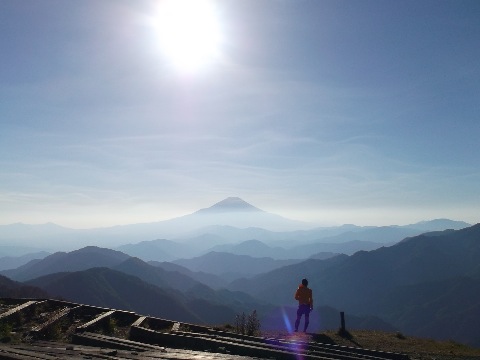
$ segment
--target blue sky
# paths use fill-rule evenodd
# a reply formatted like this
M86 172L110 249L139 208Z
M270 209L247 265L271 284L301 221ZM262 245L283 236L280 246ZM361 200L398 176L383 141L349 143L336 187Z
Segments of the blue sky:
M69 227L83 228L162 220L184 215L213 204L229 196L237 196L262 209L288 217L324 225L351 223L362 225L406 224L439 217L478 223L480 218L480 1L420 1L226 0L209 2L218 26L215 53L196 68L181 69L162 44L159 23L162 1L123 1L3 0L0 5L0 224L52 222Z

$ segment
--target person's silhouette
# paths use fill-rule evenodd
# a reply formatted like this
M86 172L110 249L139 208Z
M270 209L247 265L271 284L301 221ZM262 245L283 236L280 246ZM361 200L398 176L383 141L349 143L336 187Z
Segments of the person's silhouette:
M312 290L308 286L308 280L304 278L295 293L294 299L298 300L299 304L297 312L297 317L295 323L295 332L297 332L301 319L302 315L305 315L304 330L305 333L307 329L309 324L309 315L313 308L313 299Z

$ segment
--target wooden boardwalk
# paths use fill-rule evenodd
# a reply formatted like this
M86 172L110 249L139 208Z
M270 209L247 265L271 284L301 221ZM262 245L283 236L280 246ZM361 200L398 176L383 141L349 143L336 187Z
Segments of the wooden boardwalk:
M270 338L249 336L217 330L210 327L139 315L132 312L97 307L50 299L0 299L0 325L5 329L10 329L9 342L0 343L0 359L98 359L223 359L227 360L244 359L312 360L316 359L331 360L358 360L362 359L379 360L407 360L408 356L402 354L382 352L360 348L340 346L323 342L319 336L313 338L298 336L287 336L283 338Z

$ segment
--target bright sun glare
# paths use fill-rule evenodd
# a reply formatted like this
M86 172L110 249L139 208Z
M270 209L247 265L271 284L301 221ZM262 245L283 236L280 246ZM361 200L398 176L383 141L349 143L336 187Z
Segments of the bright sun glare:
M193 72L213 61L218 54L220 39L220 29L216 11L211 1L205 0L165 0L160 3L158 11L158 18L157 22L158 34L162 51L174 67L183 72Z

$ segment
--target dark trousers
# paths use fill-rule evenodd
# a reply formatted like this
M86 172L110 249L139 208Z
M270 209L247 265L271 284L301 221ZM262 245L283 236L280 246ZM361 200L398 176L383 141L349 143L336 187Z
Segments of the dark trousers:
M304 331L305 333L307 329L309 324L309 320L310 306L309 304L300 304L297 311L297 317L295 323L295 331L298 331L298 329L301 319L302 315L305 315Z

